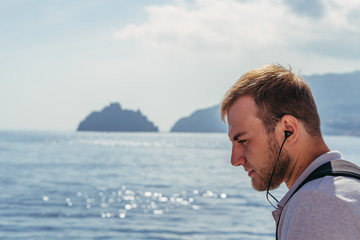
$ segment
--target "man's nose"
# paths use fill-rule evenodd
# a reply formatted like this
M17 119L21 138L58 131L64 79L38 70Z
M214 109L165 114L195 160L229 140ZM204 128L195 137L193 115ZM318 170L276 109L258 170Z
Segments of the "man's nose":
M243 150L238 147L234 147L233 145L232 149L231 160L231 164L234 166L242 166L244 165L246 161L243 152Z

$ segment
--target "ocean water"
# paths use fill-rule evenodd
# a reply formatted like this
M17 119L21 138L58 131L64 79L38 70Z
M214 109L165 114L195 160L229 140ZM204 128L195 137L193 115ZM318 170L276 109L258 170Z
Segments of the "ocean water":
M162 133L98 133L11 131L0 131L0 239L190 239L274 239L275 224L271 215L272 208L265 198L265 192L257 192L252 189L249 178L242 168L232 167L229 160L231 147L226 134L184 134ZM360 163L360 137L327 136L326 140L332 149L341 150L345 158L358 164ZM286 191L286 187L281 187L272 193L280 199Z

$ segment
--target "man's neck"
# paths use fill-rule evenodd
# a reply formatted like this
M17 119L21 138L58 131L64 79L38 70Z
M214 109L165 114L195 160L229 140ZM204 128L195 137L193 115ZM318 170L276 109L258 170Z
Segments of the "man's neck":
M323 154L330 151L326 144L323 140L322 138L319 139L310 143L312 144L308 144L302 147L293 158L293 164L291 170L288 174L288 179L286 182L288 189L290 189L296 181L310 164L317 158Z

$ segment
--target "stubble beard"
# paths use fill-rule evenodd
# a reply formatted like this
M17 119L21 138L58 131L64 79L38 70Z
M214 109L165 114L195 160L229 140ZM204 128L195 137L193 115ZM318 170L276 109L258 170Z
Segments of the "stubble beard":
M252 181L252 185L255 190L259 191L263 191L267 190L272 173L280 150L280 146L277 142L273 134L269 134L268 139L268 157L262 169L260 169L259 182ZM283 149L282 150L280 156L273 175L269 189L272 190L278 188L285 178L288 167L291 159L288 153Z

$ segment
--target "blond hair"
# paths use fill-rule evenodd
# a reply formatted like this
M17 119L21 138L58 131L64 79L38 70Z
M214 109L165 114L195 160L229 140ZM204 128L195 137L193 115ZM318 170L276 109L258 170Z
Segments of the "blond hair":
M288 70L279 65L266 65L249 72L243 75L228 91L225 95L221 103L221 117L224 122L227 114L230 108L239 97L247 95L253 97L258 109L258 116L262 121L265 127L269 133L274 131L276 125L284 115L291 115L295 117L303 123L308 133L313 136L321 136L320 120L316 105L313 96L309 87L305 80L291 72L291 69Z

